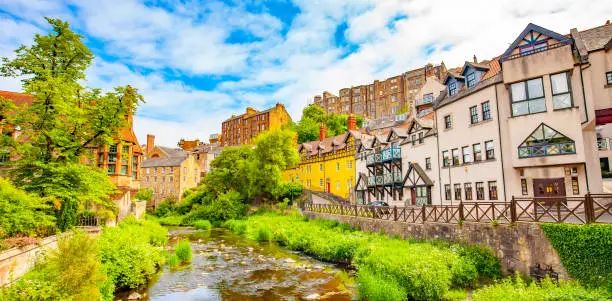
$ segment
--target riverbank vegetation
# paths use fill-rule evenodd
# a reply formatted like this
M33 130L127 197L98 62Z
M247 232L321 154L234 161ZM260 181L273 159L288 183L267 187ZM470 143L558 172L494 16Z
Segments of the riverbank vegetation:
M316 219L308 221L305 217L295 212L286 215L264 210L259 210L245 219L228 221L223 225L236 233L257 241L273 241L290 249L299 251L325 261L350 264L357 269L358 286L360 298L366 300L465 300L467 296L466 289L473 290L472 300L607 300L610 296L604 289L583 287L576 282L564 282L554 283L548 279L539 284L518 277L500 279L500 262L489 249L481 246L454 244L438 241L422 241L393 238L380 234L362 232L334 221Z
M237 233L241 233L254 240L264 241L272 240L290 249L300 251L324 261L346 263L351 263L357 268L360 295L365 299L374 300L396 300L414 299L419 300L440 300L453 287L474 287L483 282L488 282L499 276L499 262L488 249L476 246L459 245L436 242L425 242L390 238L384 235L361 232L334 221L318 220L307 221L303 216L295 213L284 216L273 213L252 214L247 220L233 220L226 222L225 226Z
M117 227L104 228L102 234L98 237L92 237L80 232L71 233L59 239L57 249L50 252L31 270L27 273L13 285L0 290L0 300L113 300L113 295L115 291L136 287L145 283L155 274L157 270L164 262L164 254L163 247L167 242L167 230L163 227L150 221L138 221L132 218L128 218Z

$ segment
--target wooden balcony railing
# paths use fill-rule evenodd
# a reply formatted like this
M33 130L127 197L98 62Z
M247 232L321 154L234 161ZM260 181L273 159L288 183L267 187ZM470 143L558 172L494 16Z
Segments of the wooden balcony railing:
M430 205L399 207L352 205L335 205L305 204L304 211L355 216L412 223L436 222L447 223L456 223L460 221L509 223L518 222L545 222L583 224L594 223L612 223L612 194L588 194L581 197L535 198L519 198L513 197L510 202L463 202L456 205Z

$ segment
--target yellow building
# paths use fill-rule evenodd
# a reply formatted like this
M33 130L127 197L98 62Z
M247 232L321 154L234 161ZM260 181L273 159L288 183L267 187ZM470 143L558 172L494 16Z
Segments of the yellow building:
M298 146L298 152L300 156L300 161L296 168L285 171L284 175L286 180L292 180L301 183L306 190L326 192L347 199L351 198L351 193L354 187L356 179L355 172L355 150L356 140L361 139L361 133L355 129L355 120L353 116L349 116L349 131L343 134L331 137L326 137L327 130L324 125L321 126L319 140L303 143Z

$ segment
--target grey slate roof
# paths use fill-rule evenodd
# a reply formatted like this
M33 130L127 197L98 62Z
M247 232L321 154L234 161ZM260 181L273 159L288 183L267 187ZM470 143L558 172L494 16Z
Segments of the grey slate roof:
M572 37L576 40L580 40L585 46L587 51L590 52L602 49L612 40L612 24L608 24L582 31L572 32Z
M166 157L162 158L155 158L147 159L142 162L142 166L143 168L154 167L164 167L179 166L181 165L183 161L187 159L187 155L183 156Z

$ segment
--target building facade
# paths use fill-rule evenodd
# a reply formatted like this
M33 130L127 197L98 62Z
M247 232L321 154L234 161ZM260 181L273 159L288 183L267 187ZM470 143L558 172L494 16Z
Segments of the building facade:
M163 200L168 199L176 202L180 201L185 190L196 187L199 183L203 175L198 154L195 152L187 151L181 148L173 148L155 145L155 136L147 134L146 159L142 161L141 176L141 187L153 190L153 195L147 206L150 208L156 208Z
M502 55L493 59L479 62L475 58L461 67L450 70L442 83L426 85L418 92L414 104L419 117L432 117L432 123L411 116L407 129L403 124L396 126L384 138L380 134L362 140L356 155L357 179L355 190L358 202L362 204L378 200L397 206L425 204L457 204L461 202L506 202L515 197L546 197L553 199L610 191L601 177L610 173L610 142L612 114L612 27L609 22L602 26L582 31L572 29L569 34L563 35L530 23ZM439 88L445 89L431 101L418 101Z
M339 90L338 96L326 91L314 97L314 104L321 106L328 114L357 114L362 116L366 119L377 119L405 114L412 111L416 93L425 83L427 78L434 77L443 80L447 72L444 63L437 66L429 64L421 68L408 71L400 75L395 76L382 80L375 80L373 83L345 88Z
M297 146L300 159L297 167L284 172L285 179L295 181L302 184L306 190L325 192L347 199L352 197L355 181L355 159L356 143L362 138L362 133L356 130L356 121L355 116L349 116L347 133L331 137L326 137L327 129L323 123L320 128L320 135L319 140L303 143Z
M248 144L252 144L255 137L259 134L265 131L279 129L284 125L290 122L291 118L283 104L278 103L273 107L264 111L258 111L252 108L247 108L245 114L237 116L233 116L222 123L222 131L220 139L222 146L235 146Z

